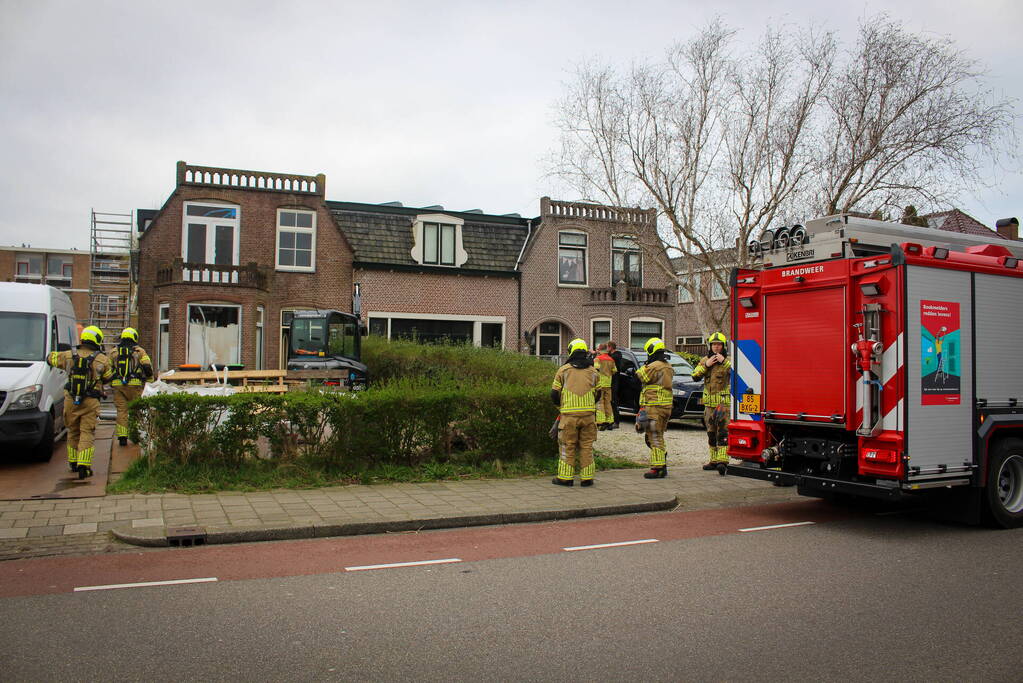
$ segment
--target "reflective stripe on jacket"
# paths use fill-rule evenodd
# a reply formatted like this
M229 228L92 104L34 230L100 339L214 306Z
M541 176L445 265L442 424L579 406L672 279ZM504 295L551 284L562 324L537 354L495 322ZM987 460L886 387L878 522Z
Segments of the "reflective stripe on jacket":
M640 406L669 406L673 405L672 388L673 369L668 363L662 360L658 360L641 367L637 370L637 376L643 383L640 399Z
M596 413L595 396L595 391L599 384L600 375L594 367L577 368L569 364L564 364L558 370L552 384L552 390L560 393L560 413L565 414Z
M730 360L726 357L725 362L716 364L708 368L702 360L693 371L693 379L704 378L703 405L707 407L716 407L724 403L730 404L731 400L730 388L731 376L731 367Z

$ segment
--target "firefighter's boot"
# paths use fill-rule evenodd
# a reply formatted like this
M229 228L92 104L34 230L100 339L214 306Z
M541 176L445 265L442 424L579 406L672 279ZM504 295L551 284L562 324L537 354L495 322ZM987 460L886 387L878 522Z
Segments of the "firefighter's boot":
M552 480L553 484L570 487L574 485L574 479L562 479L556 476Z
M77 450L69 445L67 446L68 462L69 468L71 472L77 472L78 468L78 459Z
M121 447L123 447L127 446L128 440L129 439L125 436L119 436L118 438L118 442Z
M648 471L643 474L644 478L648 479L665 478L667 475L667 466L653 467Z

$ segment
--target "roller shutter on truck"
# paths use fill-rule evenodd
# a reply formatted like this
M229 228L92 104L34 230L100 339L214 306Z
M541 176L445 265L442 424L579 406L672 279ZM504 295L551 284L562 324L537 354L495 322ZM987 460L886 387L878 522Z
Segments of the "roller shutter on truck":
M765 341L764 412L777 419L798 419L842 424L847 421L847 386L844 378L848 375L849 353L846 338L846 287L823 288L770 294L765 297L764 311Z

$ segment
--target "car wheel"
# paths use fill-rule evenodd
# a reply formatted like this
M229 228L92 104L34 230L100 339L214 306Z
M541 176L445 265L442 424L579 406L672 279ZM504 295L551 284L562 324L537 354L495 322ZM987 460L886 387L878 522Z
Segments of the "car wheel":
M985 493L987 517L987 522L992 526L1004 528L1017 528L1023 525L1023 439L1010 438L1000 441L990 452Z
M38 462L48 462L51 458L53 453L55 436L53 416L48 413L41 440L32 450L31 455L32 459Z

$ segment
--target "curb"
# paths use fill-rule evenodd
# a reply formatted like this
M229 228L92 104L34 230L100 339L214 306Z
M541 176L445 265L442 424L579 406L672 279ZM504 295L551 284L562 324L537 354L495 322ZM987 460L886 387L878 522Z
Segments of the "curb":
M205 527L205 545L318 538L492 525L524 523L669 510L678 506L678 498L673 495L664 499L616 505L475 515L367 522L326 523L313 525L264 527ZM142 529L111 529L113 536L122 542L143 547L170 547L165 526Z

